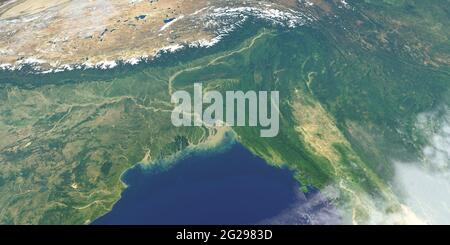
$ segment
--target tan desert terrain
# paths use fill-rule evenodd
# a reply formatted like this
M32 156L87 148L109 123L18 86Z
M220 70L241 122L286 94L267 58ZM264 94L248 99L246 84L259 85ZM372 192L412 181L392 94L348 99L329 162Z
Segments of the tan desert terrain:
M152 57L164 48L174 48L181 44L192 43L201 40L205 42L209 41L217 35L214 16L222 16L226 8L233 9L235 15L244 8L254 7L264 9L264 13L279 18L278 10L290 12L297 7L298 2L294 0L262 1L185 0L52 0L10 0L0 2L0 68L16 67L26 63L39 63L42 68L60 68L67 64L88 64L93 65L103 63L108 67L108 62L116 60L127 60L139 57Z

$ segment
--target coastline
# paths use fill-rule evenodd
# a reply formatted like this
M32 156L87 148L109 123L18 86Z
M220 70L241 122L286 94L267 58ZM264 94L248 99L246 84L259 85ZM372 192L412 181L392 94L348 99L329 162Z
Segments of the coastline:
M135 167L140 166L143 170L147 171L151 171L155 169L164 171L170 168L175 165L180 161L189 156L193 154L213 154L218 152L222 152L230 148L233 144L237 143L237 136L235 132L231 129L227 127L222 127L217 129L215 129L217 134L210 135L206 140L201 143L197 145L191 145L184 149L164 159L153 160L146 162L141 161L134 164L129 168L122 172L120 176L120 181L125 187L129 187L128 186L124 178L127 171Z
M158 161L159 165L149 165L137 164L128 170L124 176L123 181L129 183L129 187L121 193L121 197L109 212L105 213L92 221L91 225L130 224L164 224L171 224L175 221L174 217L178 217L177 212L186 212L174 201L178 198L186 198L186 207L196 206L190 211L199 215L189 216L182 216L189 219L180 219L181 224L188 223L217 222L225 224L239 224L243 221L258 224L262 222L279 222L274 218L282 218L282 214L304 209L306 213L310 211L317 215L320 210L331 210L325 199L316 200L314 193L304 194L297 188L300 184L294 176L294 172L287 168L278 168L269 164L263 159L255 155L244 146L238 143L232 135L226 134L214 149L209 145L205 147L194 146L175 157ZM293 214L294 219L285 221L301 224L311 222L304 214ZM247 215L229 216L225 210L234 210L238 213L254 210ZM216 194L222 204L218 206L214 205L209 208L206 199L211 198L217 202ZM206 178L218 179L213 186L203 188ZM265 213L256 210L271 210L270 215L255 219L251 218ZM204 204L204 208L195 205L197 198ZM206 214L217 212L218 216L211 217ZM222 213L212 207L220 207L224 208ZM320 209L313 208L318 202L320 203ZM228 160L221 160L225 153ZM249 206L258 208L248 210ZM231 201L228 206L226 201ZM272 200L271 197L279 197ZM266 200L262 204L260 200ZM279 207L274 209L268 207ZM124 219L119 217L129 217Z
M222 127L218 128L215 128L216 134L209 136L206 140L199 144L190 146L183 150L174 154L166 159L162 159L146 163L138 162L134 164L130 167L125 169L120 175L119 180L122 186L120 192L116 201L109 207L107 211L103 213L86 223L84 224L91 224L96 220L110 212L113 208L116 203L122 198L123 193L129 186L126 181L126 173L130 170L134 168L139 166L145 171L165 171L169 169L180 161L187 157L191 156L193 154L210 154L219 153L225 151L238 142L236 133L228 127Z

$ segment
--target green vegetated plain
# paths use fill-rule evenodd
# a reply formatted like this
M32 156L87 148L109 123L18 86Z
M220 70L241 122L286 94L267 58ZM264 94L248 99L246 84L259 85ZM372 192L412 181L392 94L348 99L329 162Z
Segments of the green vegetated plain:
M323 12L320 19L301 27L289 29L254 20L247 21L246 28L237 31L218 45L209 49L189 49L176 54L165 54L156 61L134 66L125 65L109 70L81 70L50 74L30 74L25 71L0 71L0 223L14 224L86 224L110 210L125 187L120 178L124 171L138 162L150 162L168 158L186 149L207 142L217 131L201 127L174 128L170 121L170 92L181 89L192 90L194 82L203 82L204 90L280 90L280 134L274 138L260 138L258 128L234 127L238 141L271 164L288 166L295 171L303 188L310 185L322 189L332 185L341 193L333 202L344 209L346 222L369 223L369 210L375 207L387 212L395 212L400 202L388 185L394 172L390 159L418 159L425 141L416 130L415 124L418 113L432 110L447 101L450 84L450 2L445 0L423 1L348 1L354 9L339 8L331 3L332 13Z

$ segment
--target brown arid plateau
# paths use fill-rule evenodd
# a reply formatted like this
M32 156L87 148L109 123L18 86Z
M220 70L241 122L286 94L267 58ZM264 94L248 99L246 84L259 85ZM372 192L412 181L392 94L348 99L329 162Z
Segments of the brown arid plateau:
M0 64L4 67L25 64L39 63L43 68L55 68L70 64L98 64L103 62L107 67L109 62L116 60L128 60L142 57L149 58L153 57L163 49L173 49L179 45L199 42L210 42L217 34L217 25L211 17L218 8L240 8L261 7L273 10L291 10L299 7L298 2L293 0L261 1L181 0L104 0L97 1L85 0L72 1L68 0L13 0L4 2L0 7Z

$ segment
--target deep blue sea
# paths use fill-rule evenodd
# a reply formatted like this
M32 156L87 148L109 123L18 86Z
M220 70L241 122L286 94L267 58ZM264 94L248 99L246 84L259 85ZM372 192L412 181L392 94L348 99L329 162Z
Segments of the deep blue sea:
M299 190L299 183L295 180L291 171L287 169L270 166L262 159L254 155L238 143L234 144L225 150L214 153L193 153L179 161L167 170L153 171L146 170L137 165L125 173L123 179L128 185L121 198L110 212L96 220L93 224L254 224L264 222L281 215L299 202L299 194L304 196Z

